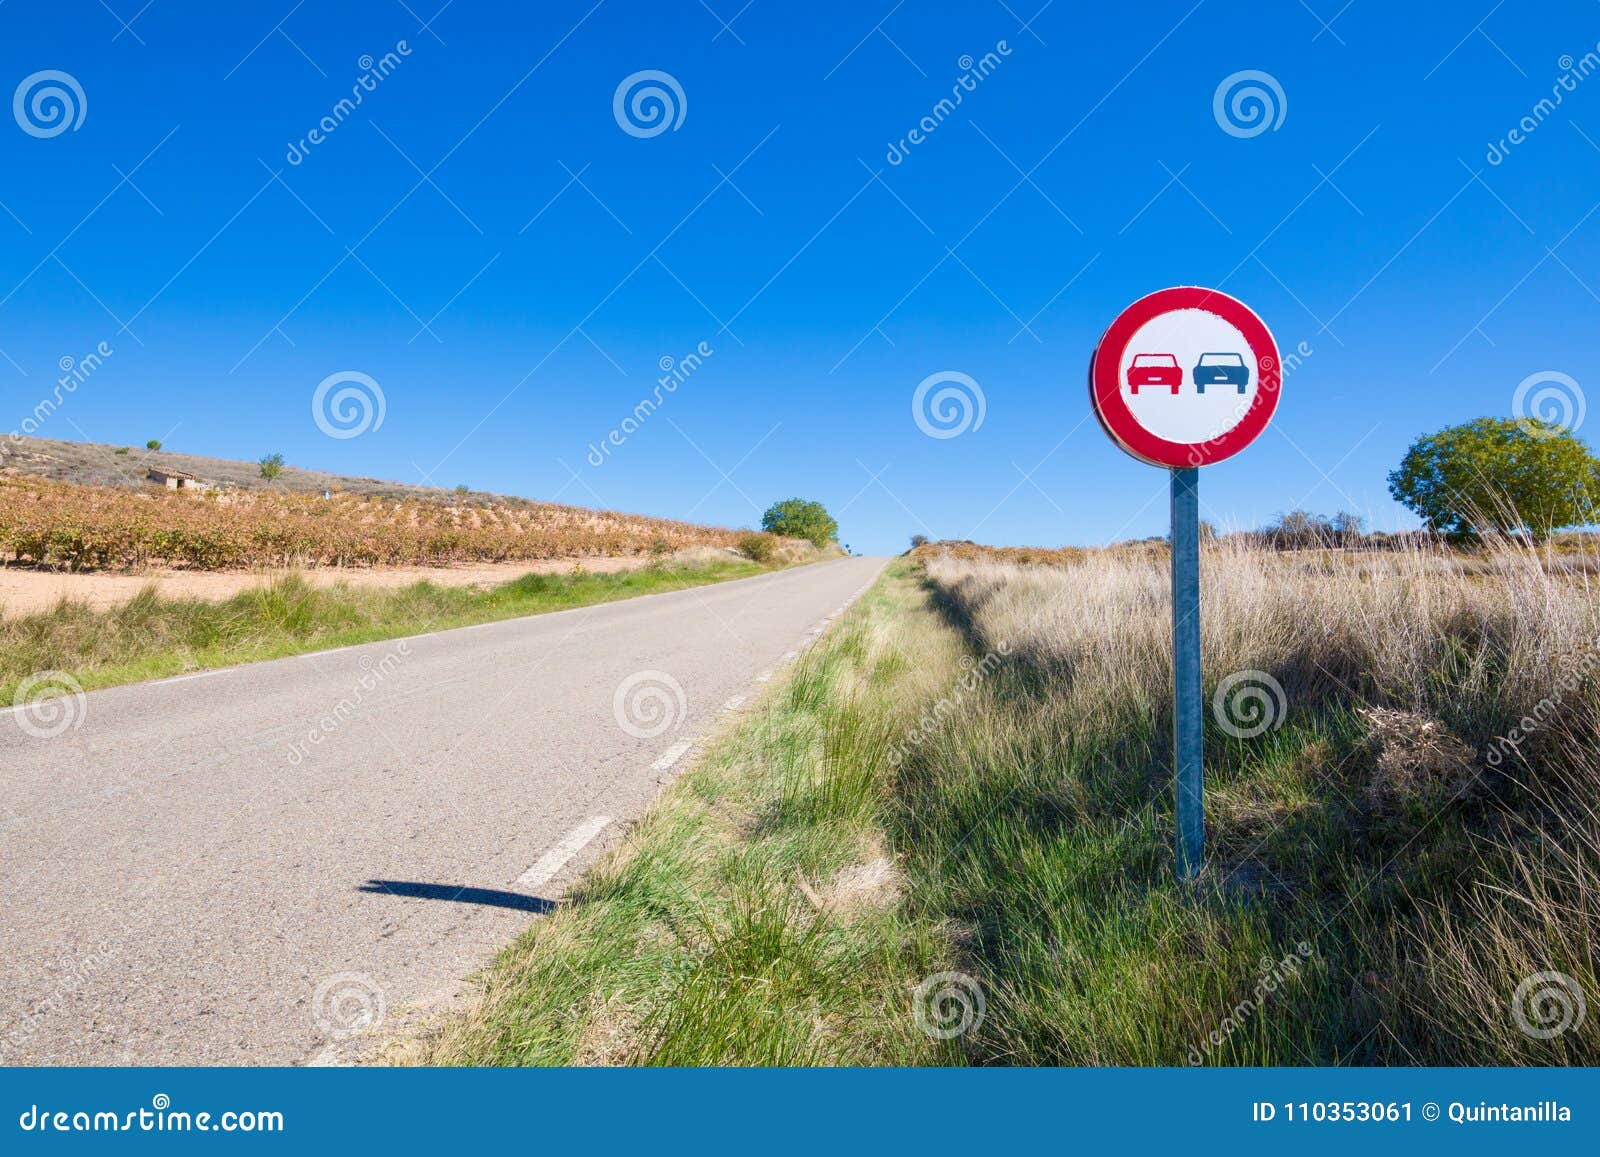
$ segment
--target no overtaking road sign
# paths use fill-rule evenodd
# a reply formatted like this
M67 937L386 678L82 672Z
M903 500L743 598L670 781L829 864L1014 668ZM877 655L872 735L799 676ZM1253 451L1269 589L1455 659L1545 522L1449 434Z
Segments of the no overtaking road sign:
M1267 327L1253 311L1229 295L1198 287L1177 287L1148 294L1124 310L1105 332L1090 359L1089 390L1095 414L1112 441L1141 462L1170 469L1174 680L1174 751L1177 831L1176 856L1179 877L1192 878L1203 864L1204 831L1200 633L1198 468L1232 457L1254 441L1270 422L1280 398L1282 369L1277 347Z

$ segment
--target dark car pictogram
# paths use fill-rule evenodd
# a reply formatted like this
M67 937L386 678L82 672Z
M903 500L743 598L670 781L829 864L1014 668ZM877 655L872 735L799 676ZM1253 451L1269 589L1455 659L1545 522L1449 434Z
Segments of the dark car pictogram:
M1248 386L1249 371L1243 357L1236 353L1203 353L1193 371L1193 378L1197 391L1203 394L1207 385L1235 385L1239 393L1245 393Z

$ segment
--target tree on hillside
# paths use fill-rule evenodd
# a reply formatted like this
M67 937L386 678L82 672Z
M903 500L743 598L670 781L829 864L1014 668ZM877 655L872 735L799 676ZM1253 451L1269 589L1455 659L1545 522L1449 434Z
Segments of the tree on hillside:
M162 450L162 442L157 439L149 439L146 444L146 449L153 452Z
M1417 439L1388 480L1392 495L1420 515L1431 530L1455 536L1469 536L1482 527L1504 532L1523 531L1540 538L1558 528L1591 522L1600 493L1600 463L1578 438L1558 427L1533 420L1482 418Z
M775 503L763 514L762 529L770 533L807 540L820 548L838 537L838 524L820 502L792 498Z
M258 461L260 477L270 482L278 478L282 473L284 465L284 456L280 453L273 453L263 457Z

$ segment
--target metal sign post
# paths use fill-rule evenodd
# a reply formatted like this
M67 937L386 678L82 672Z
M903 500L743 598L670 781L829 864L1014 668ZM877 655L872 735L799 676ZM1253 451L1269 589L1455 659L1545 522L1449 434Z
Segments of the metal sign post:
M1192 879L1202 867L1204 851L1203 766L1199 561L1199 533L1198 468L1188 467L1171 469L1171 561L1174 692L1173 746L1175 771L1176 845L1177 873L1180 879Z
M1232 457L1259 436L1275 412L1281 388L1281 368L1275 343L1262 320L1239 301L1213 290L1184 286L1147 295L1123 311L1105 332L1090 361L1090 394L1095 413L1109 436L1132 457L1170 471L1174 721L1173 726L1177 876L1192 880L1203 868L1204 834L1202 734L1203 714L1199 580L1199 468Z

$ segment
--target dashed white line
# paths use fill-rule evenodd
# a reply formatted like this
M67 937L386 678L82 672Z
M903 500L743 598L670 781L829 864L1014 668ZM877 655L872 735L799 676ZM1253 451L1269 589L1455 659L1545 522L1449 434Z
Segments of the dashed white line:
M667 749L651 766L652 771L662 771L669 770L692 746L694 741L689 739L677 742Z
M541 887L558 874L566 865L573 858L612 822L609 816L596 816L575 828L553 846L531 867L517 879L516 884L529 888Z

